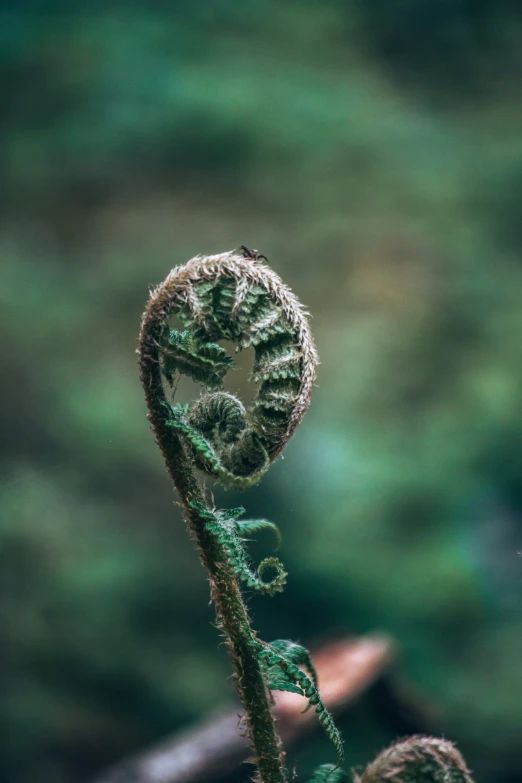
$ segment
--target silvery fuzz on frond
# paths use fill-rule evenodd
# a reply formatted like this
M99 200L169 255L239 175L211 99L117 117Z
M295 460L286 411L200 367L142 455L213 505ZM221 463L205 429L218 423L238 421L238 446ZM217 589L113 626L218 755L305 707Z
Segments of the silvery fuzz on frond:
M246 724L258 767L256 780L265 783L286 783L285 754L272 716L270 691L281 690L299 694L307 700L337 751L337 765L321 765L313 779L314 783L341 781L342 739L320 696L315 671L307 649L289 640L262 641L252 628L240 587L271 595L283 590L287 574L278 558L268 557L253 570L243 541L265 527L278 534L276 526L267 520L242 520L243 508L217 510L194 475L194 466L227 487L244 489L257 483L284 448L308 408L318 360L305 313L297 298L256 252L243 247L239 251L194 258L186 264L173 269L162 284L152 291L142 322L139 349L141 378L149 412L149 419L210 578L211 593L234 666L236 686L246 711ZM258 385L256 396L248 409L233 395L223 390L225 375L236 363L219 341L234 342L237 352L253 346L254 364L251 380ZM175 404L174 397L179 376L184 374L203 387L203 393L190 405ZM175 315L182 321L182 331L175 330L169 320Z
M474 783L461 754L452 742L444 739L418 735L414 735L392 745L380 753L374 761L370 763L361 776L354 775L354 783Z
M254 252L247 256L236 251L210 256L197 256L184 265L174 268L163 283L152 292L141 328L149 331L151 319L162 326L156 334L163 377L172 385L177 373L188 375L207 391L190 407L174 405L171 420L190 446L198 468L227 486L245 488L256 483L283 449L303 417L309 404L314 381L317 356L304 309L292 292L272 269ZM252 346L255 356L251 380L258 384L257 395L248 411L234 395L222 391L224 378L236 362L219 343L220 339L235 343L237 352ZM168 319L174 314L181 319L184 329L180 331L169 328Z
M254 571L245 548L244 539L265 528L279 535L275 524L266 520L242 520L243 508L217 510L194 475L194 466L226 486L245 489L259 481L274 459L280 454L307 410L315 377L317 356L304 310L292 292L267 265L263 256L242 246L241 250L210 256L198 256L171 271L164 282L152 292L141 324L139 352L140 371L151 424L209 576L212 596L234 667L236 687L246 711L246 726L255 754L258 783L288 783L284 752L271 710L270 691L287 691L305 697L337 750L337 763L320 765L308 783L342 783L343 740L319 693L315 668L306 647L286 639L263 642L252 628L240 586L272 596L283 589L288 575L276 557L265 558ZM459 752L450 741L415 735L386 749L359 775L354 773L354 783L474 783ZM255 356L251 380L258 385L257 394L248 410L235 396L223 390L225 374L236 364L219 341L233 341L237 352L252 346ZM203 387L203 394L191 405L176 404L173 400L179 375L186 375ZM168 320L177 315L183 324L183 331L174 330ZM275 575L265 580L267 571Z

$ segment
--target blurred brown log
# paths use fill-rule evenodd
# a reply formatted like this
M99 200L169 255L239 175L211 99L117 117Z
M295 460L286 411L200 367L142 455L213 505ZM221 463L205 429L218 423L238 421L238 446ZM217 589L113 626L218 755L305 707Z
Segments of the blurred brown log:
M121 762L96 779L95 783L215 783L230 774L252 755L246 740L239 713L228 713L215 716L206 722L186 732L179 734L131 759ZM327 708L337 714L345 710L378 679L386 672L393 657L393 645L389 638L378 636L368 636L325 644L313 657L318 674L321 695ZM319 728L314 711L302 712L307 700L296 694L277 692L275 696L275 711L281 736L287 748L307 732Z

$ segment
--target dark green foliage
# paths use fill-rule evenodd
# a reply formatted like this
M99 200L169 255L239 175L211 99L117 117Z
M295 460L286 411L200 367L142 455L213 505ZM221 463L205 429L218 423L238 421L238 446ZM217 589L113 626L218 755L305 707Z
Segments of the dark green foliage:
M236 282L233 278L222 277L218 281L205 279L196 281L192 284L190 298L187 303L180 308L179 315L186 327L193 330L194 336L197 341L208 339L217 340L222 339L235 340L240 333L231 320L231 313L235 298ZM196 317L195 313L204 313L202 320Z
M223 385L223 378L228 370L235 365L231 357L227 356L225 349L215 343L201 343L187 330L181 333L175 330L166 330L162 345L163 371L168 381L172 383L173 377L176 372L187 375L208 390L220 389Z
M270 648L280 654L290 663L306 669L311 676L315 687L318 685L317 678L317 674L310 656L308 650L301 645L291 641L282 639L283 640L276 640L270 643Z
M475 0L470 3L455 3L438 0L406 0L400 3L383 0L359 0L355 3L362 26L361 34L395 76L418 90L428 88L436 93L442 90L453 92L464 89L480 94L484 75L482 70L485 57L496 78L500 78L513 68L520 78L520 63L513 64L513 57L520 32L521 15L516 13L517 4L507 0L500 0L495 6L492 20L492 8L490 0ZM519 34L509 36L506 31L511 27ZM439 56L443 50L445 57Z

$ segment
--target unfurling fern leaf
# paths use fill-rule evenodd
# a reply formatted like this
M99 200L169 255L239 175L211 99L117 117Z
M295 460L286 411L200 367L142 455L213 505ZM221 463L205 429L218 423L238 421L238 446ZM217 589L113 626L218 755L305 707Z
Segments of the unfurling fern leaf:
M240 251L193 259L184 266L176 267L150 297L140 330L140 372L151 424L210 578L217 614L231 651L239 694L246 710L248 731L256 754L259 783L288 783L284 756L266 689L285 690L307 698L337 750L339 763L320 766L309 783L341 783L345 775L339 769L344 754L341 737L319 694L315 670L306 648L282 639L269 644L260 641L252 629L238 582L271 595L283 589L287 575L277 557L265 558L253 572L242 539L264 528L278 529L266 520L240 522L244 509L212 510L195 476L193 466L229 487L246 488L258 482L289 440L309 405L317 358L304 310L294 295L263 261L265 257L243 246ZM461 756L451 743L426 737L413 737L384 751L353 783L473 783ZM255 362L251 380L259 385L252 405L247 410L237 398L223 391L224 378L235 363L218 341L233 341L237 351L254 346ZM188 375L206 391L192 406L183 406L166 399L166 386L176 387L177 374ZM169 317L177 314L185 327L181 333L169 327ZM269 568L276 572L271 580L262 579Z
M317 676L308 651L302 646L287 640L277 640L269 644L263 644L256 640L252 644L257 645L259 658L267 680L267 684L270 689L287 691L298 693L307 698L310 706L315 706L315 711L328 736L337 750L338 758L337 768L341 765L344 757L344 752L342 738L330 714L326 708L320 696L317 686ZM311 679L303 669L303 665L309 671Z
M271 649L283 656L288 663L303 667L309 672L316 687L318 683L316 671L309 652L305 647L289 640L280 639L270 643Z
M193 453L198 468L229 486L246 488L259 481L270 464L283 449L308 407L315 374L317 357L303 308L292 293L258 255L248 256L233 252L215 256L194 258L184 266L175 268L151 299L161 318L158 346L163 376L173 386L177 373L186 375L199 384L208 392L186 411L182 421L177 414L168 417ZM219 344L219 340L234 341L238 351L254 345L255 357L252 380L260 385L253 403L248 410L232 395L221 392L225 375L235 362ZM168 327L168 318L178 314L186 329L182 333Z
M283 750L275 728L266 687L290 691L308 698L342 758L342 741L317 691L317 677L308 652L298 644L279 640L268 646L260 642L252 630L238 582L270 596L283 589L288 574L276 557L265 558L253 571L242 540L266 527L280 536L276 526L265 520L239 520L244 509L216 510L210 507L193 471L194 466L226 487L248 488L260 480L274 459L280 454L307 410L315 377L317 358L305 312L295 296L255 251L242 247L240 251L193 259L181 267L176 267L151 295L142 323L139 348L141 377L153 430L183 505L185 513L211 578L212 592L220 622L229 644L236 672L236 683L247 712L248 729L257 757L259 782L266 783L287 783ZM248 409L233 395L223 391L224 378L235 363L220 344L221 339L234 342L238 352L253 345L255 357L251 380L259 386L253 402ZM189 376L205 391L191 406L173 402L179 374ZM169 319L177 314L185 330L171 329ZM173 391L170 401L165 396L169 384ZM323 783L325 767L316 783ZM271 579L264 578L269 570L274 572Z
M248 536L256 533L264 529L268 529L272 531L276 538L276 551L280 547L282 539L279 529L274 523L264 519L258 520L243 520L238 522L238 532L241 538L245 539Z
M198 512L205 521L207 530L215 536L225 551L235 574L247 587L254 589L262 594L274 595L283 590L288 575L281 562L275 557L266 558L260 563L255 572L251 570L248 557L240 536L240 525L237 520L244 512L243 507L227 510L211 511L203 505L192 502L191 506ZM261 577L269 569L275 570L275 576L267 582Z

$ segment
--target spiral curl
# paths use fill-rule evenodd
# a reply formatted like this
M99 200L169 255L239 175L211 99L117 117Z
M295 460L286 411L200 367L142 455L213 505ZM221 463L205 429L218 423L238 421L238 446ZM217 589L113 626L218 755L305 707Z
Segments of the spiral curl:
M319 694L316 674L307 649L287 640L263 643L252 630L238 581L258 592L273 595L282 590L288 577L278 558L267 558L253 571L242 541L250 534L266 528L279 535L274 524L265 520L239 520L244 509L217 510L209 507L192 469L194 465L226 486L245 488L257 483L284 448L309 406L317 359L305 312L293 293L263 261L265 257L244 247L239 251L191 259L186 265L174 268L163 283L152 292L142 320L139 351L141 377L153 430L211 578L218 616L227 637L234 662L239 693L247 711L251 740L257 755L259 779L272 783L286 783L284 755L271 712L266 689L287 691L305 696L338 752L337 764L320 765L309 783L340 783L346 778L340 767L343 760L343 740ZM450 741L415 735L384 750L360 775L354 773L354 783L474 783L460 753ZM236 343L236 352L253 345L256 358L251 379L260 386L249 410L233 395L223 391L223 380L235 362L217 341L225 339ZM185 374L204 387L205 393L189 407L166 400L165 385L175 388L177 374ZM170 328L168 318L177 314L185 325L182 333ZM269 568L274 575L269 580L263 578Z
M343 750L341 738L318 693L316 673L307 650L300 645L280 639L267 646L252 630L239 585L271 596L283 589L288 575L279 559L268 556L253 570L243 542L251 534L269 528L280 539L276 525L266 520L239 520L244 509L217 510L209 505L193 471L195 466L227 487L247 488L258 482L287 443L308 408L318 360L305 312L295 296L256 252L243 247L240 251L192 259L186 265L174 268L163 283L152 292L142 320L139 344L140 370L152 428L210 576L217 613L230 645L239 693L246 708L252 742L257 755L259 778L269 783L285 783L284 754L270 709L269 690L285 690L305 696L338 751L338 766L322 765L312 783L328 780L337 783ZM248 410L235 396L223 390L225 376L235 363L218 341L234 341L237 352L253 345L255 358L251 380L258 385L257 395ZM204 392L191 406L173 403L178 375L185 374L203 387ZM183 321L183 332L171 328L168 319L175 314ZM173 390L170 401L165 395L168 384Z
M177 373L185 374L201 385L207 391L191 407L171 405L169 425L176 428L191 451L197 467L227 486L246 488L258 482L274 459L281 453L308 407L315 376L317 357L304 309L291 291L256 251L242 250L211 256L197 256L183 266L175 267L161 285L152 292L143 322L156 322L157 339L153 349L157 351L163 377L173 387ZM234 341L237 352L253 345L255 357L251 380L259 384L256 396L248 411L234 395L222 392L224 377L235 363L218 340ZM179 315L185 330L180 332L169 327L168 318Z
M361 776L354 775L354 783L474 783L462 756L453 743L444 739L418 735L414 735L392 745L380 753L377 757L366 769Z

